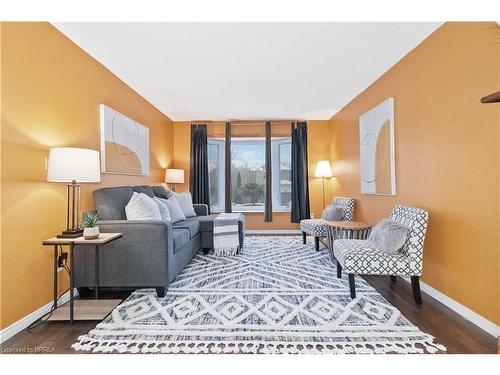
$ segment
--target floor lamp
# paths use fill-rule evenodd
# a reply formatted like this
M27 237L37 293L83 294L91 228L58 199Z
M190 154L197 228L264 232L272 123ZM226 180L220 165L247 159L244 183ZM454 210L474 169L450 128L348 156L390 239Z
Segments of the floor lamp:
M322 178L323 190L323 208L324 210L326 206L325 199L325 178L329 178L333 177L331 168L330 163L328 160L323 160L319 161L316 167L315 173L315 177L320 178Z
M99 151L78 148L58 147L50 149L48 161L47 178L47 182L66 183L67 186L66 230L57 236L59 238L76 238L82 236L84 230L80 228L80 183L93 183L100 182L100 172Z

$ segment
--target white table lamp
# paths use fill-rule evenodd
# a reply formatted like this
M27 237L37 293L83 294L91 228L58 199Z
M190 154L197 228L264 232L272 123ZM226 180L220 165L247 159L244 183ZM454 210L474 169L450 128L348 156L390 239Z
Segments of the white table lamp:
M175 184L183 184L184 182L184 170L180 169L166 169L165 176L165 182L170 184L171 190L173 191L177 190L175 188Z
M63 147L51 148L49 152L47 178L48 182L67 183L67 215L66 230L61 233L58 237L63 238L75 238L81 236L83 231L80 227L80 187L79 183L93 183L100 182L100 160L98 151L87 149Z
M332 171L331 169L330 162L327 160L322 160L320 161L319 161L316 167L315 173L315 177L320 178L322 178L323 188L323 208L325 208L325 178L329 178L333 177Z

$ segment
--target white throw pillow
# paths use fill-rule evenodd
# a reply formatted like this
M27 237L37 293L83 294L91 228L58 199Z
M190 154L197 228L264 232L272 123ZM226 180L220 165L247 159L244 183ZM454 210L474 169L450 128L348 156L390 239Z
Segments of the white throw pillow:
M171 216L166 203L166 199L158 198L159 197L154 197L153 199L158 206L161 215L161 219L167 221L171 221Z
M179 221L185 220L186 218L181 209L178 202L177 201L174 196L172 196L168 199L167 200L163 200L167 205L168 209L170 213L172 223L178 222Z
M132 197L126 206L125 209L127 220L161 220L161 215L158 206L151 197L143 193L138 193L134 192Z
M179 193L173 192L173 195L179 204L180 207L185 217L188 217L197 216L194 210L193 206L192 197L190 193L191 192L187 192Z

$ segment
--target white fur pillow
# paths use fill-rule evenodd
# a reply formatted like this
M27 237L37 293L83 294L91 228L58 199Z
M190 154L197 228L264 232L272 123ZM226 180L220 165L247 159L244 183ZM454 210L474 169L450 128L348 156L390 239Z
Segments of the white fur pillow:
M171 216L166 203L166 199L159 198L155 196L153 199L154 201L158 206L162 220L167 221L171 221Z
M373 242L381 250L390 254L395 255L399 254L399 251L403 246L407 239L408 233L408 228L400 223L387 219L383 219L372 229L368 239Z
M127 220L161 220L161 215L158 206L153 199L144 193L140 193L134 192L132 197L126 206L125 209Z
M180 193L172 192L173 195L179 204L180 207L183 213L186 218L189 217L196 216L196 214L193 207L192 197L190 193L191 192L186 192Z
M339 221L343 220L344 215L344 211L342 208L338 207L334 207L330 206L325 209L322 214L321 218L326 220L329 221Z
M172 195L171 197L166 200L162 200L167 204L168 209L170 213L172 223L175 223L179 221L185 220L186 218L178 202L174 196Z

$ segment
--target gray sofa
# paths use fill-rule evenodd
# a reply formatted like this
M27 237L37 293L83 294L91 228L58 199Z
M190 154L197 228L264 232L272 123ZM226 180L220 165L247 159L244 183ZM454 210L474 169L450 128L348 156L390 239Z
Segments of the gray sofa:
M201 248L206 254L213 246L213 221L216 215L209 215L208 206L203 204L193 204L197 216L175 223L168 221L132 221L126 219L125 207L135 191L167 199L172 193L161 186L125 186L100 189L93 192L96 210L99 217L98 226L101 232L121 232L123 237L103 246L99 254L99 287L120 289L155 288L159 297L163 296L168 286L196 254ZM87 247L79 249L75 245L75 265L74 269L75 283L81 295L88 295L95 285L94 270L94 252ZM239 224L240 232L240 247L244 244L244 216Z

